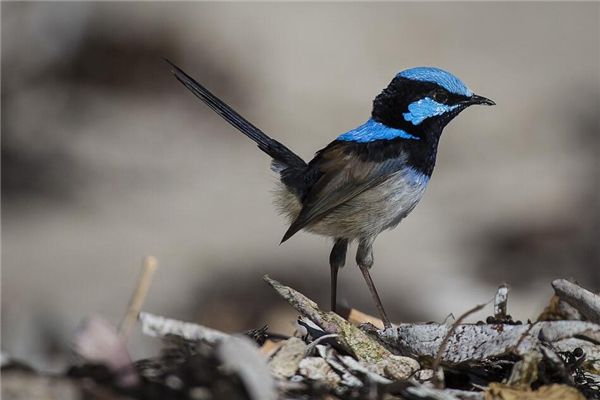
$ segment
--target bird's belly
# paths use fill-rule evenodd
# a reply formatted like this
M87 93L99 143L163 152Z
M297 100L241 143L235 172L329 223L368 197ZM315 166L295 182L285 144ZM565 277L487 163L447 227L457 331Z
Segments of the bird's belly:
M311 225L304 229L321 235L352 239L375 236L384 230L395 227L402 219L412 211L424 194L428 181L428 177L413 170L398 171L384 182L362 193L345 203L337 207L328 214ZM281 211L293 221L301 211L301 204L295 196L289 192L279 198L278 204ZM285 201L280 200L285 197Z

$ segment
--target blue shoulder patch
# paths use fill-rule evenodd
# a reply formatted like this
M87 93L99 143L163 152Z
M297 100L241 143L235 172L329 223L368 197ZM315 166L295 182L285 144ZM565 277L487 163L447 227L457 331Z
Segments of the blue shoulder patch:
M404 119L410 122L414 125L418 125L428 118L441 115L458 107L458 105L453 105L451 106L439 103L428 97L427 97L411 103L408 107L408 112L403 114Z
M337 137L337 140L344 141L350 141L362 143L366 143L378 140L389 140L398 138L419 140L419 137L411 135L403 130L394 128L390 128L379 122L369 119L367 122L360 126Z
M469 97L473 94L471 91L462 81L452 74L439 68L431 67L416 67L402 71L397 76L413 80L435 83L453 93Z

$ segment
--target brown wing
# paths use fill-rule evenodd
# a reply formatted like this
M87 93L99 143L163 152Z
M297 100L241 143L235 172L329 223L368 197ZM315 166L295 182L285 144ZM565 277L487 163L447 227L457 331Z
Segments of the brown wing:
M384 182L395 172L401 169L404 164L404 158L394 158L381 162L363 161L351 153L347 152L342 144L338 146L329 146L320 152L316 160L318 169L323 173L316 183L311 187L304 200L302 210L286 232L283 238L282 243L288 239L300 230L316 222L336 208L367 190Z

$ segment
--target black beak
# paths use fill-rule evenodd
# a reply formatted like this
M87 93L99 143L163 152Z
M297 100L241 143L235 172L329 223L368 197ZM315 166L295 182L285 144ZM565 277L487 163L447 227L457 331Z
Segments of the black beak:
M485 105L492 106L497 104L493 101L485 97L473 94L467 101L468 105Z

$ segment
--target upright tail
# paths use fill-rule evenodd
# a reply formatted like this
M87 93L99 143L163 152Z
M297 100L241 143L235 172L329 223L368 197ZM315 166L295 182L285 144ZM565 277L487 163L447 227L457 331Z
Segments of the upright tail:
M256 142L259 148L273 158L279 170L285 169L296 170L304 170L307 165L301 158L284 145L268 136L263 132L244 118L229 106L213 94L178 67L168 60L165 60L171 65L171 71L178 80L196 96L228 122L255 142Z

